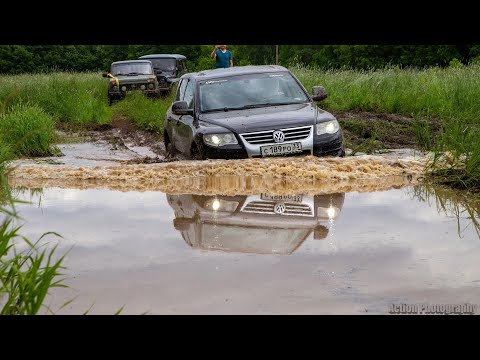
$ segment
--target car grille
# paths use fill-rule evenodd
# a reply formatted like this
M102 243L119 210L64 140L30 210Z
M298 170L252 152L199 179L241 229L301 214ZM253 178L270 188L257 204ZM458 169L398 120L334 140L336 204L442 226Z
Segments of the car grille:
M305 204L291 203L281 203L266 201L252 201L243 208L242 212L262 214L282 215L297 216L307 216L312 217L313 213L311 207ZM285 206L276 206L279 204L283 204Z
M243 138L247 142L254 145L261 144L276 143L273 139L273 132L276 130L269 130L265 131L240 134ZM289 141L307 139L310 135L312 130L312 126L303 126L305 127L300 127L284 129L279 129L284 133L285 137L284 142Z

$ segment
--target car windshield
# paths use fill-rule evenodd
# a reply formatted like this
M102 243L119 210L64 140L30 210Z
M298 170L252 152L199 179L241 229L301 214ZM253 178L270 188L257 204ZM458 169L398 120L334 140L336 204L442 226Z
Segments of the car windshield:
M175 71L176 69L176 59L164 58L162 59L151 59L152 65L153 63L154 68L159 69L163 71Z
M116 76L117 75L142 75L140 74L148 75L153 74L153 70L150 63L123 63L121 64L116 64L112 65L111 70L112 75Z
M229 77L227 78L203 81L199 83L200 112L223 111L245 109L258 107L282 105L287 104L304 103L309 100L303 89L299 85L292 75L287 72L270 73L243 75Z

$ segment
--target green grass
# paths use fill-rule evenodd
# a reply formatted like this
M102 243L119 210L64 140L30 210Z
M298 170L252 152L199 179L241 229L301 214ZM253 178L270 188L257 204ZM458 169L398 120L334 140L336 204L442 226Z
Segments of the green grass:
M0 151L10 152L17 157L26 156L48 156L54 154L52 146L55 139L55 134L53 118L37 105L31 106L16 104L10 108L9 113L0 114L0 142L4 145Z
M479 125L467 124L460 120L456 119L448 120L443 123L444 128L442 133L434 146L434 156L428 167L428 171L433 181L455 187L480 192L480 130Z
M326 108L334 110L348 110L392 113L423 118L436 117L443 119L455 118L468 122L478 123L480 119L480 64L473 64L468 66L447 68L430 68L422 70L408 69L402 69L395 67L376 70L324 70L304 67L297 65L290 68L310 92L313 85L321 85L325 87L329 97L322 103Z
M7 181L7 175L5 171L6 165L10 160L11 152L3 150L2 144L0 144L0 217L1 221L0 226L0 315L33 315L38 313L42 308L51 288L58 287L66 287L63 283L64 279L62 275L64 256L57 258L56 253L56 246L49 248L46 244L40 245L44 238L51 235L60 236L54 233L45 233L37 241L32 242L20 233L22 226L16 224L20 219L15 207L19 201L14 199Z
M432 181L452 186L480 191L480 100L480 63L466 66L444 68L410 69L402 69L395 67L376 70L325 70L309 68L299 65L290 68L309 91L313 85L323 85L329 94L321 106L329 110L363 111L398 114L414 118L414 131L422 148L434 151L434 160L427 169ZM429 121L433 118L440 119L442 125L433 142ZM449 152L448 162L445 159L444 152Z
M158 99L154 98L148 98L140 93L135 93L129 94L122 100L112 105L113 115L126 118L134 123L142 129L149 130L163 135L163 129L166 113L174 97L174 91L171 91L167 97Z
M98 73L93 72L85 73L59 72L47 74L31 74L0 76L0 103L2 103L3 111L7 112L17 104L32 106L36 105L53 117L55 121L71 122L81 124L100 124L109 123L111 118L111 111L107 103L107 81Z

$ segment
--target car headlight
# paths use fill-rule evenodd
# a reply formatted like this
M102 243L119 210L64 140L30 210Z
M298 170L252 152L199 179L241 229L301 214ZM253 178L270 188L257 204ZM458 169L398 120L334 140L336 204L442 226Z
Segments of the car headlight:
M320 123L316 125L316 133L317 135L328 134L333 134L337 132L340 128L340 126L337 120L331 120L329 121Z
M207 145L216 146L218 147L230 144L238 144L238 142L235 136L231 133L228 133L224 134L212 134L204 135L203 140Z
M317 217L321 219L327 219L332 220L336 218L339 214L340 213L340 209L336 207L332 206L331 206L327 208L322 207L318 207L317 210Z
M237 208L239 204L237 201L229 201L221 199L214 198L209 200L205 203L204 208L215 211L232 212L234 212Z

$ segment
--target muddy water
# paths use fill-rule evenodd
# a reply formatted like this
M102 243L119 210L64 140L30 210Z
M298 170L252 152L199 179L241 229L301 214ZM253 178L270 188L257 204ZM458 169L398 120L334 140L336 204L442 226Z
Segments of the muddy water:
M19 198L32 203L17 205L25 222L23 233L34 240L47 231L56 231L64 236L59 242L58 254L68 253L66 260L69 289L55 290L48 302L55 312L67 299L76 299L59 314L81 314L92 306L90 313L112 314L124 305L124 313L183 314L261 314L292 313L385 314L392 303L475 303L480 297L480 246L478 218L480 204L442 190L420 185L426 156L404 149L381 155L322 159L311 157L291 158L165 162L147 148L133 144L118 146L107 141L59 145L64 157L20 160L13 164L9 179ZM56 244L56 238L49 237L49 246Z
M62 182L46 170L48 177L14 180L36 189L17 188L18 197L32 202L18 207L26 221L22 233L36 239L44 232L53 230L65 236L60 242L59 254L69 250L66 260L69 289L55 290L49 304L55 311L66 299L77 298L59 314L79 314L92 306L91 314L112 314L123 305L126 314L150 313L155 314L294 314L298 313L329 314L386 314L391 303L432 303L439 304L480 303L480 240L477 226L480 203L459 202L457 197L440 189L423 187L404 177L385 178L367 181L371 188L340 179L314 184L302 192L295 182L278 179L268 188L268 180L205 178L197 181L178 178L179 186L164 187L152 181L143 189L131 185L121 188L119 182L130 183L127 176L113 186L94 180L71 180L70 188L61 187ZM194 191L185 191L190 183Z

